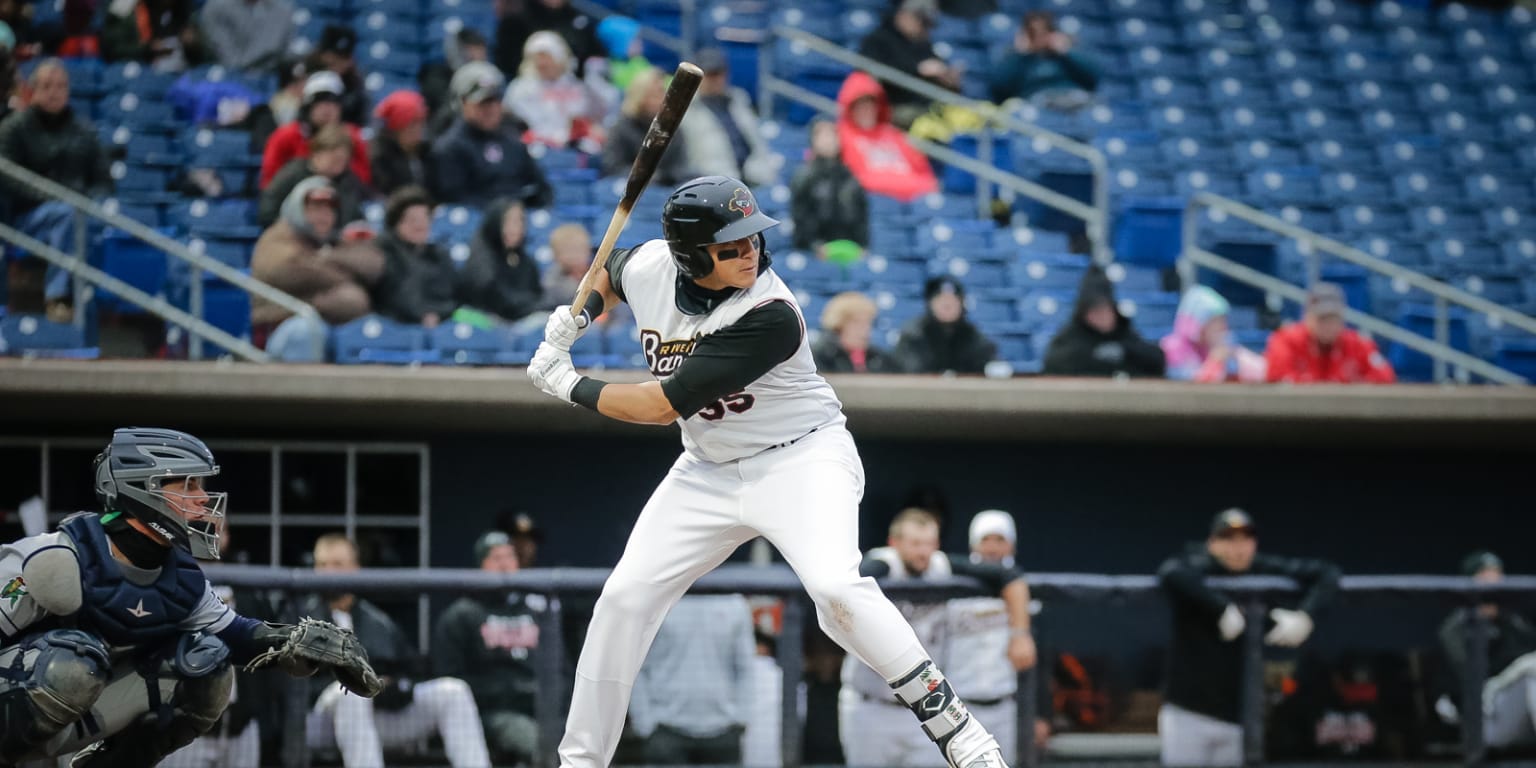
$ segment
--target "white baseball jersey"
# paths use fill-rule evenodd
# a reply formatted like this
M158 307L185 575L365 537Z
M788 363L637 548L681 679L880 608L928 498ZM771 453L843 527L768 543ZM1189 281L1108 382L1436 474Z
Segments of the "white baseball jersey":
M0 642L7 643L26 632L28 627L50 616L35 600L22 575L24 565L33 554L46 549L63 547L76 552L74 542L62 532L49 532L0 545L0 606ZM179 625L182 630L220 632L234 621L235 614L208 585L199 606ZM128 564L118 563L125 577L136 584L145 585L153 583L160 576L160 569L141 569Z
M814 430L845 423L841 405L829 384L817 373L801 317L801 340L794 354L736 393L732 393L680 422L685 451L710 462L729 462L758 454L765 449L804 437ZM773 301L782 301L801 313L792 293L771 268L763 272L751 288L736 293L705 314L689 315L678 308L678 270L665 240L651 240L633 249L624 263L617 287L635 315L646 365L658 380L667 381L680 367L701 337L724 329L754 309Z

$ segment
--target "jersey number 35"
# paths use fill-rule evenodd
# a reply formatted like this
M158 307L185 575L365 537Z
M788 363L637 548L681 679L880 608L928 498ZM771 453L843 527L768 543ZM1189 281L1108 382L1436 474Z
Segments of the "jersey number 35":
M752 408L755 403L755 397L751 394L744 392L739 392L727 396L699 410L698 415L702 418L709 421L716 421L722 419L729 413L743 413Z

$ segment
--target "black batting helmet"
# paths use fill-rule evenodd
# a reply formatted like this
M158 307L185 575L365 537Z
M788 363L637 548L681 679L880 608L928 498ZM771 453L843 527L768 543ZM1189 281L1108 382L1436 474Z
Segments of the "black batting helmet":
M697 279L708 275L714 270L714 262L707 250L708 245L729 242L758 235L759 271L768 268L770 257L762 232L780 223L761 212L753 195L744 182L725 176L706 176L683 183L669 198L662 214L663 232L679 270L686 278Z

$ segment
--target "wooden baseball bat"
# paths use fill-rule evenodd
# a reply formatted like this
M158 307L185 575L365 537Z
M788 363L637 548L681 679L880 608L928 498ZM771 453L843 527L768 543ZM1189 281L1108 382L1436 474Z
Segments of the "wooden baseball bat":
M597 275L603 270L619 235L629 220L633 207L649 183L682 120L701 81L703 74L698 66L686 61L680 63L667 90L662 107L652 122L631 168L624 193L597 250L593 261L581 282L571 305L572 316L578 316L588 298Z

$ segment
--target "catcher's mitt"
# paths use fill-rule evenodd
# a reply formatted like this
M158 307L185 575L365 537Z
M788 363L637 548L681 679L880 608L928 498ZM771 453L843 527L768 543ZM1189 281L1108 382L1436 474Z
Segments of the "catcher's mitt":
M265 639L272 642L272 647L252 660L245 668L250 671L275 663L291 671L318 668L329 668L343 687L363 697L372 698L382 690L382 682L368 661L367 653L354 633L328 622L305 617L296 625L266 625Z

